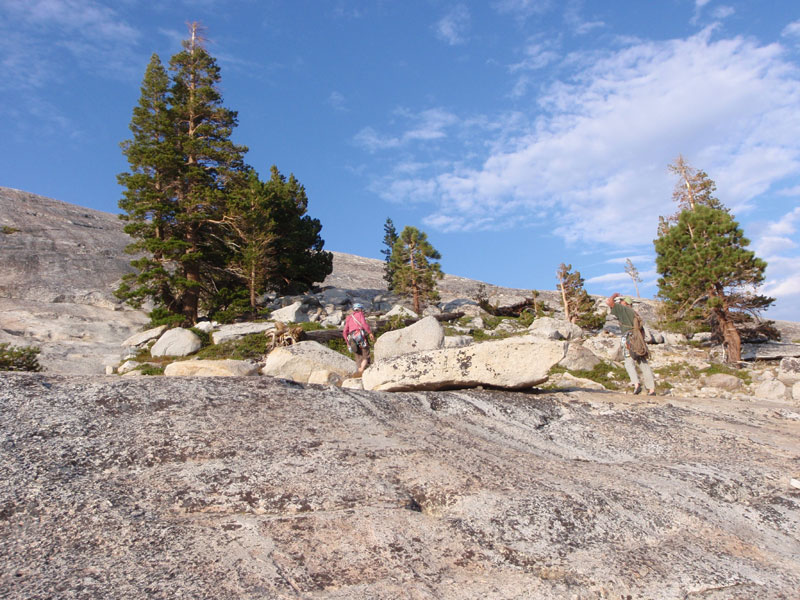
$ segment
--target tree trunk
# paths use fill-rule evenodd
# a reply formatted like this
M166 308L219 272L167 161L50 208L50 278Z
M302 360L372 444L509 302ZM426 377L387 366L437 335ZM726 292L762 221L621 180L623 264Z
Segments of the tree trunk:
M565 320L570 321L570 316L569 307L566 296L564 283L563 279L559 279L559 283L565 315Z
M722 309L715 309L715 313L720 327L724 344L726 348L726 363L737 363L741 361L741 339L737 329L724 308Z

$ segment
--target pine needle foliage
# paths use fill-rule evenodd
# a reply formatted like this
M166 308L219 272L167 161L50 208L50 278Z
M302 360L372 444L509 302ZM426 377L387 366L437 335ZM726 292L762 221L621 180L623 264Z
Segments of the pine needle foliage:
M682 322L697 329L709 325L715 334L726 345L729 362L738 362L741 357L741 328L775 301L757 293L757 289L763 283L766 263L747 248L750 242L730 213L712 193L716 187L705 173L692 170L679 158L673 170L681 174L682 180L676 188L675 198L682 209L675 218L662 218L655 244L657 270L660 275L658 296L664 301L667 320Z
M441 259L441 255L433 247L428 240L426 234L411 226L407 226L402 231L393 247L389 264L393 274L393 283L392 288L395 293L412 299L413 309L417 314L421 314L422 309L427 303L438 300L437 281L443 278L440 263L431 261Z

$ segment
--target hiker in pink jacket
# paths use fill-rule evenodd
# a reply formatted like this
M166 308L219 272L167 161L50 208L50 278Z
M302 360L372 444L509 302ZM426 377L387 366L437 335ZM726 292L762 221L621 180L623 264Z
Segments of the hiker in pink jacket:
M343 335L351 352L355 354L358 369L355 376L360 376L369 365L370 355L370 340L373 344L375 339L363 311L363 306L359 303L353 304L353 313L346 318Z

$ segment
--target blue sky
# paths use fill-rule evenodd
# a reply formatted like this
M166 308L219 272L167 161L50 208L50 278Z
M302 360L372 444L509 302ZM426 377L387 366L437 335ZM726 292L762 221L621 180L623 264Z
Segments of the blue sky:
M666 167L680 154L718 183L717 197L734 212L758 256L769 262L765 292L779 299L767 316L800 321L800 4L797 0L742 1L694 0L488 0L483 2L439 0L168 0L0 0L0 184L95 209L116 212L121 192L115 176L128 168L118 144L129 137L128 126L149 57L155 51L166 64L187 34L186 22L199 21L206 27L207 47L221 67L224 104L240 116L234 140L251 148L246 160L266 178L272 164L306 185L310 215L321 220L327 249L381 259L384 220L423 229L441 255L444 272L511 287L555 289L555 270L564 261L583 273L589 293L634 292L623 263L630 257L643 276L642 296L651 297L657 292L653 245L659 216L675 212L671 196L676 180Z

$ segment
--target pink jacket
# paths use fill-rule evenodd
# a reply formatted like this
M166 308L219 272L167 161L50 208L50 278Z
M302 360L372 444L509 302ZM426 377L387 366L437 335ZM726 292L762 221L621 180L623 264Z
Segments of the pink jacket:
M346 340L349 333L356 331L359 329L364 329L368 335L372 335L372 333L366 318L363 313L363 312L359 311L350 315L346 318L343 332L343 336Z

